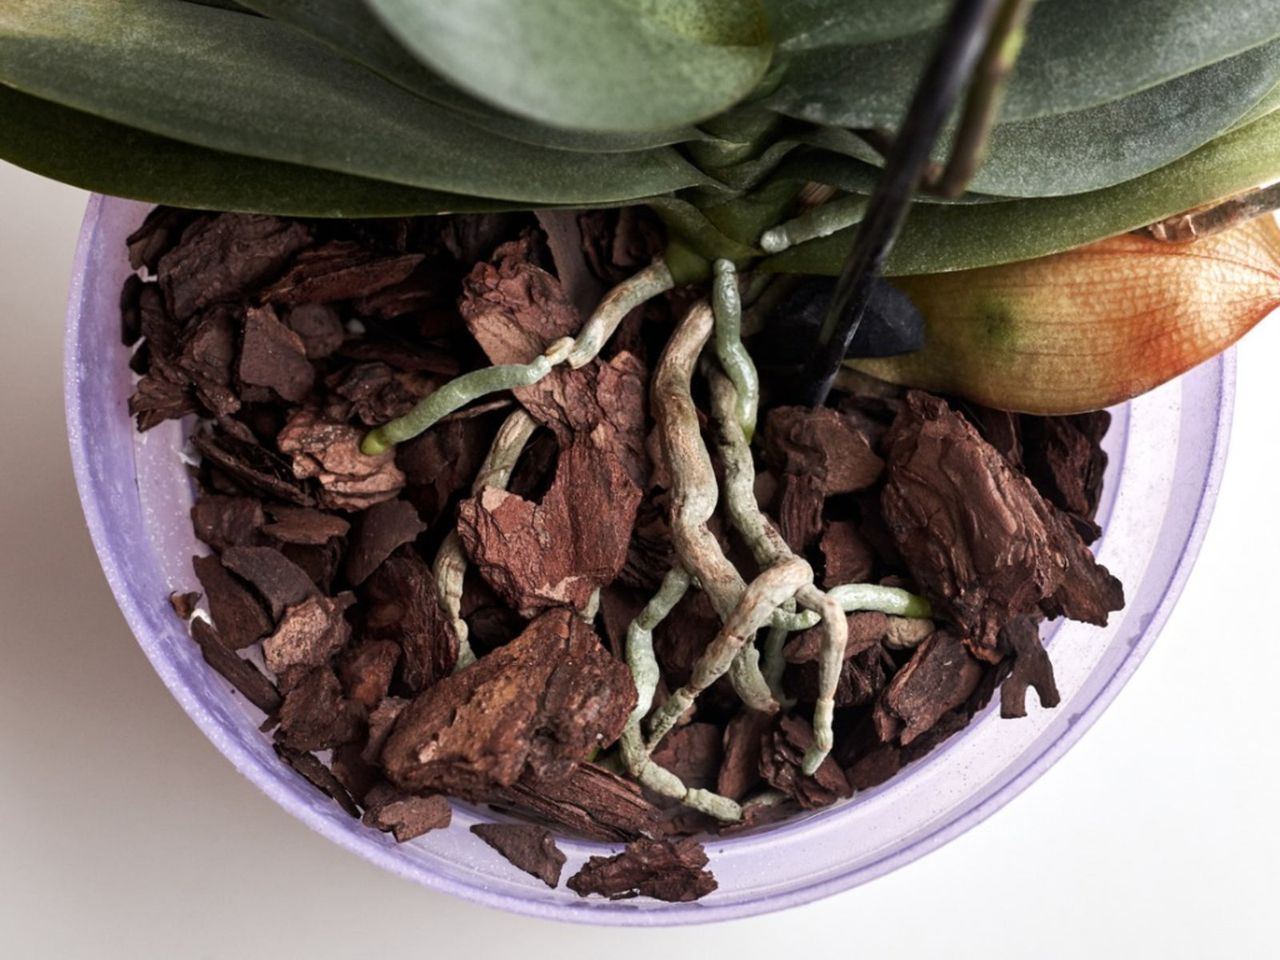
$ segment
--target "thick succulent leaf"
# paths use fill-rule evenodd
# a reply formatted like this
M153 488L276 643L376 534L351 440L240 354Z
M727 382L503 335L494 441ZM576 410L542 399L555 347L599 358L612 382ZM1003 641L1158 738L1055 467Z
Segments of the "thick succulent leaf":
M1272 42L1120 100L1084 110L1049 117L998 124L992 133L986 158L971 182L973 190L1009 196L1053 196L1099 189L1148 173L1194 150L1233 125L1268 94L1280 77L1280 42Z
M1277 84L1229 129L1233 131L1249 125L1255 121L1264 117L1280 108L1280 83Z
M327 217L366 217L505 210L515 205L501 201L421 190L307 167L223 153L147 133L29 96L0 84L0 157L34 172L90 190L133 199L201 209Z
M888 273L897 275L940 272L986 266L1048 255L1142 226L1183 211L1280 178L1280 112L1273 112L1255 123L1220 138L1165 167L1137 179L1099 191L1068 196L972 205L915 205L888 262ZM847 230L803 244L764 261L762 268L771 271L837 275L853 242L854 230Z
M1203 0L1039 0L1032 12L1024 47L1011 80L1001 116L1005 120L1021 120L1094 107L1144 90L1280 37L1280 4L1275 0L1240 0L1210 5ZM788 54L783 83L766 102L783 113L811 121L854 127L897 127L936 39L936 29L926 29L885 43L831 46ZM856 19L858 4L850 4L849 19Z
M705 182L705 178L669 147L624 154L589 154L545 149L511 141L477 127L346 60L292 28L261 18L170 0L12 0L0 7L0 81L36 96L159 135L227 152L299 164L445 192L491 197L530 204L592 204L643 197Z
M692 126L635 133L603 133L555 128L509 114L466 94L421 64L393 37L361 0L245 0L245 5L277 21L294 26L339 53L371 69L404 88L439 105L463 114L472 124L510 139L549 148L587 152L626 152L700 139L705 136Z
M916 33L936 25L946 16L951 0L764 0L771 32L782 50L803 50L835 46L853 46L878 42Z
M469 92L508 111L556 126L603 131L658 130L695 122L726 109L749 94L768 68L772 50L759 0L435 0L365 0L394 35L425 64Z
M1139 235L1122 235L1049 257L969 271L904 278L897 282L924 315L927 328L923 350L892 357L853 361L851 365L883 379L955 395L995 408L1042 414L1068 414L1110 406L1152 389L1224 350L1280 305L1280 229L1269 215L1190 243L1164 243Z

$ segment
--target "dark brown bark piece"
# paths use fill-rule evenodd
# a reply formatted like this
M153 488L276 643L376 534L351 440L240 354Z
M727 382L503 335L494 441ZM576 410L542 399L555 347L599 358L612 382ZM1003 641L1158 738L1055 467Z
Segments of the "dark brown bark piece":
M313 667L325 664L348 643L351 631L344 614L354 599L350 593L335 598L313 595L307 597L297 604L286 608L274 633L263 641L264 661L268 669L277 674L294 667L302 666Z
M717 777L716 792L733 800L740 800L747 796L761 781L759 770L763 739L772 726L772 718L765 714L744 708L725 728L723 736L723 761Z
M143 267L155 274L161 256L176 245L187 226L201 214L197 211L161 206L157 206L150 211L141 226L126 238L130 265L135 271Z
M290 268L280 279L261 292L261 300L270 303L322 303L355 299L371 295L408 277L423 259L421 254L382 256L362 248L359 244L343 241L333 241L299 254Z
M517 868L538 879L554 890L558 885L567 856L556 846L554 837L545 827L529 824L479 823L471 826L470 831Z
M1076 530L1087 543L1095 542L1101 531L1094 519L1101 494L1103 479L1108 459L1100 444L1110 424L1110 415L1106 410L1092 413L1058 417L1023 417L1022 422L1027 438L1026 461L1027 474L1044 497L1067 514Z
M848 636L844 657L849 659L877 645L889 632L890 620L887 615L873 611L861 611L846 615ZM790 663L818 662L826 632L819 625L796 635L784 646L783 657Z
M433 830L447 828L451 821L451 810L446 797L439 795L419 796L402 792L388 784L380 783L371 789L365 799L366 808L361 822L384 832L391 832L398 843L407 842Z
M276 506L269 507L271 520L261 526L262 533L282 543L299 545L320 546L327 544L331 539L345 537L350 529L350 523L342 518L316 509Z
M664 677L677 686L689 681L693 666L720 628L720 620L704 590L690 590L654 631L654 649Z
M831 521L821 534L820 547L824 561L823 586L828 589L845 584L869 582L874 569L875 556L871 546L862 538L855 523L848 521Z
M977 687L983 673L983 664L972 655L963 640L950 631L942 630L936 632L917 649L908 663L894 677L876 709L876 721L882 740L896 740L905 746L932 728L944 714L964 704Z
M300 303L291 307L284 315L285 324L301 339L308 359L313 361L329 357L341 347L346 337L346 333L337 310L332 305L324 303Z
M784 715L777 718L773 727L763 738L760 766L761 777L772 786L793 799L804 809L815 809L830 805L852 794L843 772L829 755L812 775L803 774L801 764L805 753L814 742L812 728L809 723L795 716Z
M647 602L646 597L615 582L602 589L600 596L600 614L606 640L611 651L617 659L625 659L627 635L631 623L640 614Z
M914 390L909 393L885 442L889 467L881 505L898 549L911 574L943 615L957 625L974 653L992 662L998 661L997 636L1010 617L1041 612L1105 624L1107 613L1123 606L1120 583L1098 564L1064 517L1042 498L1029 481L940 399Z
M338 666L338 673L343 686L345 696L361 704L367 709L372 710L386 697L397 665L401 655L399 646L395 642L384 640L369 640L342 657Z
M360 510L395 496L404 485L404 476L394 464L394 451L390 450L376 456L367 456L360 452L361 432L346 424L323 420L311 411L300 410L290 418L277 439L280 450L292 458L294 476L300 479L315 479L319 485L318 501L327 509Z
M143 284L137 291L136 308L138 315L137 324L145 343L148 365L146 372L153 365L159 363L176 364L180 351L180 338L182 324L176 321L167 308L159 286L155 284Z
M618 459L595 445L588 435L578 435L561 455L553 485L540 505L506 491L487 487L479 496L462 502L458 511L458 533L471 559L492 588L523 616L530 617L547 608L568 605L580 610L586 607L595 589L613 580L625 562L640 491L623 470Z
M158 259L157 272L169 309L178 320L185 320L209 304L246 299L259 284L278 274L293 255L310 242L310 232L302 223L264 215L224 213L196 220L183 233L179 243Z
M589 626L566 610L553 610L536 619L517 639L427 689L400 716L381 756L390 780L405 789L477 796L489 785L512 786L527 770L545 784L565 779L592 750L615 742L637 698L627 667L610 656Z
M894 666L879 643L875 643L843 661L834 696L835 706L840 708L858 706L872 702L887 685ZM786 691L800 703L810 704L815 702L819 694L819 665L815 660L788 665L783 676L783 684Z
M274 625L267 611L254 595L224 567L216 556L193 557L193 567L206 596L210 612L222 640L230 649L237 650L250 646L270 633Z
M184 621L190 619L201 596L200 592L179 592L175 591L170 594L170 604L176 615Z
M119 302L121 314L121 343L128 348L134 346L142 336L140 308L138 303L144 284L143 278L135 274L130 274L122 287Z
M361 753L361 758L366 764L377 765L379 757L396 719L410 701L403 698L391 696L385 698L371 710L368 716L368 736Z
M672 730L661 742L652 754L653 761L674 774L689 788L715 790L722 760L722 746L723 732L717 724L695 722Z
M231 310L224 306L215 306L204 312L187 335L178 363L190 378L197 398L205 409L215 417L229 416L240 409L241 403L232 388L234 368L237 356L236 345L236 322Z
M374 505L359 515L344 564L344 573L349 583L356 586L362 583L400 546L414 541L426 528L414 506L406 500L392 499Z
M581 897L595 894L615 900L645 896L668 902L689 902L697 900L715 890L718 885L713 875L704 868L708 861L705 851L697 841L688 838L677 842L643 839L628 844L624 851L611 857L592 856L566 885Z
M882 744L861 757L846 770L846 775L854 790L865 790L884 783L897 774L903 764L900 749L894 744Z
M487 417L443 421L419 436L399 445L396 452L396 463L406 477L406 495L418 508L423 516L434 518L442 512L453 496L469 489L485 457L493 435L493 426Z
M397 370L382 362L359 363L331 377L327 383L329 393L325 413L331 420L344 421L354 418L371 427L383 424L407 414L424 398L436 389L440 383L439 379L420 373Z
M225 567L252 585L267 605L274 620L280 621L288 607L296 605L317 594L316 586L305 572L286 558L279 550L271 547L233 546L224 551L221 558Z
M1022 418L1017 414L973 404L965 404L963 409L985 440L1010 462L1013 467L1020 470L1024 469L1023 462Z
M439 243L464 268L469 268L471 264L490 257L495 247L517 235L529 222L527 215L507 213L483 213L479 214L466 214L450 217L442 223L439 233Z
M592 763L581 763L564 781L542 782L528 775L510 787L493 787L477 799L558 825L573 834L607 842L614 842L662 834L666 828L660 812L643 794L638 785Z
M649 591L656 591L666 573L674 564L675 557L667 516L666 504L652 494L641 501L638 509L626 560L618 578L622 583Z
M431 374L448 378L456 376L462 369L456 353L425 345L414 339L387 335L379 331L373 331L358 339L346 341L337 353L341 358L363 362L381 362L399 371Z
M825 497L823 480L813 473L785 473L780 478L778 490L778 524L780 533L792 550L801 553L807 551L821 533L823 522L822 517Z
M354 818L359 818L362 813L345 786L313 753L294 751L278 743L273 746L280 759L315 787L322 793L335 800L344 811Z
M196 401L185 373L167 361L156 358L151 361L149 371L137 384L128 402L129 414L136 418L137 428L141 433L149 430L168 420L179 419L197 412Z
M764 435L765 452L770 462L780 474L809 474L821 481L823 496L855 492L874 485L883 470L884 462L874 451L865 435L837 411L830 408L776 407L767 414Z
M281 322L271 307L249 308L246 313L242 346L237 373L244 384L269 388L285 400L299 402L307 396L314 384L315 370L307 358L306 349L300 337Z
M282 698L273 683L253 664L241 658L222 641L212 625L197 616L190 623L191 635L200 648L205 661L251 703L268 716L276 713L282 706Z
M365 584L365 636L367 640L385 640L394 642L400 647L403 657L402 675L405 685L415 693L426 689L451 674L457 661L459 645L458 639L437 598L434 578L429 567L417 555L397 555L386 561Z
M247 497L233 497L202 493L191 508L192 525L197 538L219 552L233 546L255 545L258 541L258 532L266 522L261 501Z
M1056 685L1051 661L1041 642L1038 624L1030 618L1018 618L1007 624L1001 640L1012 650L1013 663L1011 672L1001 685L1001 716L1005 718L1026 717L1026 695L1029 688L1035 689L1042 707L1049 708L1056 707L1060 702L1060 695Z
M310 506L314 500L297 481L288 461L257 443L231 434L225 430L214 427L211 431L198 433L193 437L193 444L206 460L251 490L269 498L283 500L302 506Z
M528 363L557 338L576 335L582 319L555 277L532 262L532 242L528 237L502 245L495 251L491 262L477 262L464 281L459 310L469 329L492 363Z
M279 742L289 750L310 751L328 749L353 740L358 735L359 725L356 715L342 695L341 685L332 669L326 666L310 669L288 692L279 713L280 725L277 735Z
M329 763L331 772L346 789L358 804L363 804L370 790L377 784L382 782L380 772L377 768L366 763L361 757L362 745L358 740L341 745L332 751Z

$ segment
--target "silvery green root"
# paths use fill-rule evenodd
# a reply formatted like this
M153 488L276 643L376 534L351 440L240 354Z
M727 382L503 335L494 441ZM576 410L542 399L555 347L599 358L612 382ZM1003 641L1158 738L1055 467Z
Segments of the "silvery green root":
M628 628L626 656L637 690L637 704L629 716L620 739L620 750L625 768L644 786L722 821L735 822L741 819L742 811L735 801L706 790L688 788L675 774L652 761L650 746L645 743L640 725L649 711L660 676L660 668L653 651L653 630L670 612L689 589L691 581L687 571L677 566L668 572L657 592Z
M741 339L742 307L736 270L731 260L722 259L715 261L712 291L715 350L721 366L735 387L737 414L741 427L749 442L755 431L759 402L759 378L754 364Z
M672 540L677 557L705 592L723 624L733 613L747 588L745 583L707 527L718 500L718 487L710 457L701 435L697 411L691 393L692 374L698 358L713 329L713 312L705 301L698 302L681 320L664 350L651 384L651 403L660 441L672 474L671 503ZM731 676L736 692L750 708L774 713L778 707L757 667L748 662Z
M603 297L596 309L582 326L576 339L562 338L549 346L545 352L528 363L495 365L460 375L426 397L405 415L381 425L368 433L361 442L361 452L371 456L380 454L400 443L419 435L451 413L484 396L535 384L547 376L553 367L566 361L573 370L584 366L596 357L628 312L648 300L672 288L675 279L663 260L658 261L619 284Z

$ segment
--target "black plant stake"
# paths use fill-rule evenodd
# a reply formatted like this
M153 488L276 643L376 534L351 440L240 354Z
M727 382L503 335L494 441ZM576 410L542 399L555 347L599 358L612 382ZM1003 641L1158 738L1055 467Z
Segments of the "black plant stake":
M925 175L934 143L966 85L974 78L955 150L937 181L941 190L951 195L961 192L979 161L1003 91L1003 82L1020 48L1022 29L1029 3L1025 0L957 0L932 58L917 87L905 119L886 156L883 173L871 195L850 254L839 277L823 327L800 383L803 403L813 406L823 405L866 309L871 290L897 237L915 193Z

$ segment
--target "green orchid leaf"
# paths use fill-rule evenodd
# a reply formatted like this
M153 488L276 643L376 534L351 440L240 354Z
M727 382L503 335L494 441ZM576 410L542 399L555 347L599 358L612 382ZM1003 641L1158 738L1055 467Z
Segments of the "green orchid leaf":
M1265 98L1280 78L1280 42L1273 42L1126 98L1096 107L1050 117L998 124L992 132L986 158L971 182L973 190L1003 195L1029 197L1068 194L1100 189L1140 176L1178 159L1225 131Z
M969 185L974 192L1011 197L1050 196L1096 190L1138 177L1173 161L1237 125L1269 100L1280 77L1280 41L1275 41L1124 99L1086 110L1030 120L999 123L991 133L986 158ZM831 148L879 167L884 159L857 137L851 136ZM944 137L935 151L935 160L944 161L949 151L949 137ZM820 131L829 140L835 127Z
M1014 71L1000 117L1005 121L1030 119L1098 106L1167 82L1280 37L1280 13L1274 0L1213 3L1210 16L1205 0L1040 0L1031 11L1026 43ZM936 28L932 27L884 43L829 46L786 54L784 82L765 102L782 113L809 121L858 128L897 128L936 40ZM846 18L855 23L860 4L850 3Z
M934 27L942 21L950 6L949 0L764 0L771 31L781 50L804 50L835 46L853 46L879 42L916 33Z
M966 206L914 205L890 259L887 272L898 275L939 272L993 265L1051 254L1133 229L1280 178L1280 112L1274 112L1247 127L1224 136L1169 165L1135 180L1086 194ZM763 262L762 268L768 271L838 275L853 241L854 230L845 231L799 245Z
M309 166L443 192L498 198L528 205L593 204L651 196L707 181L671 148L620 154L590 154L546 149L512 141L482 129L340 57L299 31L263 18L169 0L11 0L0 7L0 82L40 97L132 127L215 150Z
M201 209L326 217L370 217L506 210L516 205L500 201L421 190L307 167L222 153L140 131L0 86L0 157L34 172L93 191L134 199Z
M298 28L340 54L362 64L417 95L463 115L470 123L509 139L553 149L603 153L628 152L701 139L705 136L692 126L635 133L602 133L554 128L505 113L466 94L430 70L409 54L360 0L245 0L245 5L277 21Z
M759 0L444 0L365 0L393 34L423 63L471 94L511 112L554 126L616 132L658 130L696 122L730 107L750 93L768 69L772 50Z
M1280 83L1278 83L1242 117L1229 128L1229 132L1245 127L1280 108Z

